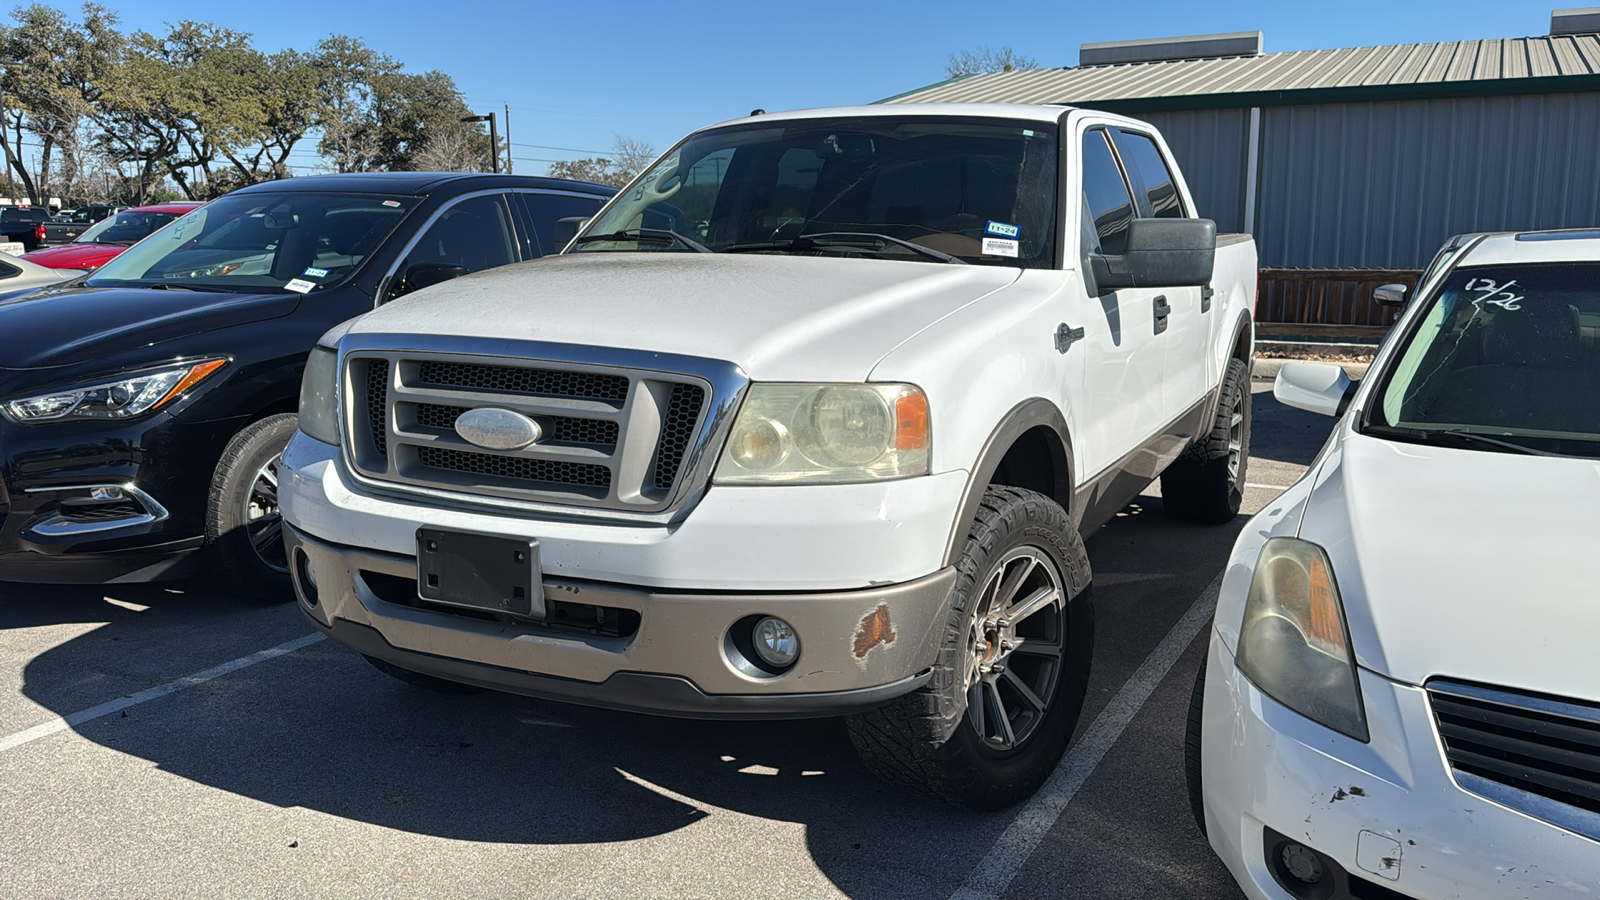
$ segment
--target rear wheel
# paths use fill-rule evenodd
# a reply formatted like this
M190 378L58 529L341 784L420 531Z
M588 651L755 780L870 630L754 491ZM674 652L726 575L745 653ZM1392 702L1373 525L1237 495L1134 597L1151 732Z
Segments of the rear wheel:
M1251 409L1248 366L1240 360L1230 360L1225 372L1212 429L1188 448L1161 476L1161 490L1165 509L1175 517L1191 521L1218 524L1232 520L1239 513L1249 460Z
M942 647L927 685L880 708L847 718L849 736L866 766L885 781L975 809L1002 809L1027 798L1043 783L1065 752L1083 704L1092 649L1090 570L1082 542L1065 510L1047 497L1024 489L994 486L987 491L964 547Z
M208 510L208 537L215 567L207 574L232 590L264 602L287 602L294 599L284 541L282 518L278 503L278 480L282 454L296 428L297 418L292 414L280 414L258 421L236 435L229 444L214 474Z

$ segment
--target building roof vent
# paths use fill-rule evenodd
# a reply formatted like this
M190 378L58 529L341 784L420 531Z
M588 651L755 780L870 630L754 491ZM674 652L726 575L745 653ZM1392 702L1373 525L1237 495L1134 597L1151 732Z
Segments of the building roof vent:
M1263 49L1263 34L1259 31L1241 32L1123 41L1085 43L1080 46L1079 66L1098 66L1142 62L1252 56L1262 55Z
M1550 36L1600 33L1600 7L1590 7L1556 10L1551 12Z

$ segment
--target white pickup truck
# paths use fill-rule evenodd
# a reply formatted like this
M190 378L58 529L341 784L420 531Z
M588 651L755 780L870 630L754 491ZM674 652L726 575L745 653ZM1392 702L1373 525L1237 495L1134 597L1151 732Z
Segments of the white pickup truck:
M1092 648L1091 575L1082 539L1159 476L1166 509L1186 519L1222 523L1237 514L1247 460L1256 260L1249 236L1219 236L1195 205L1159 133L1140 121L1062 106L906 105L818 110L748 117L691 133L587 222L562 255L457 279L389 304L329 332L308 360L297 434L283 458L281 496L300 607L318 628L402 680L442 689L489 688L620 709L690 717L784 718L847 715L851 737L870 769L891 781L977 808L1002 808L1031 794L1063 755L1083 702Z

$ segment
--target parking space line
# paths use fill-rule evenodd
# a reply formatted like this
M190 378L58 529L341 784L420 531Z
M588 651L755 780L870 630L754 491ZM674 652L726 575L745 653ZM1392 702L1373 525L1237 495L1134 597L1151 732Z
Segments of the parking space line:
M321 633L312 633L278 645L160 685L62 717L58 717L15 733L0 737L0 753L7 751L47 736L120 711L139 704L164 697L222 676L298 650L324 639Z
M1000 897L1092 773L1186 649L1212 619L1222 575L1217 576L1095 719L1079 741L1074 744L1038 793L1027 801L950 900L989 900Z

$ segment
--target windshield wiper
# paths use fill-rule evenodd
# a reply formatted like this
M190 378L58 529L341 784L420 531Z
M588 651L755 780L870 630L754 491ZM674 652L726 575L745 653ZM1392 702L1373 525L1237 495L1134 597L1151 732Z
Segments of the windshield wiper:
M882 250L886 244L893 244L910 250L925 257L948 263L967 265L967 261L953 255L902 239L877 233L861 232L830 232L798 236L791 239L754 243L734 244L724 248L721 252L751 252L781 250L811 250L832 247L855 247Z
M226 288L207 285L179 284L168 282L155 282L148 284L140 284L134 286L162 290L176 290L202 292L218 292L231 293L236 291Z
M600 241L624 241L669 243L680 243L698 252L707 253L713 252L709 247L689 237L668 229L632 228L608 233L585 235L576 239L576 244L581 244Z
M1466 443L1475 443L1521 454L1552 457L1567 457L1571 455L1536 448L1528 445L1462 429L1443 429L1439 430L1373 425L1368 428L1373 434L1394 436L1427 444L1440 444L1440 438L1454 439Z

